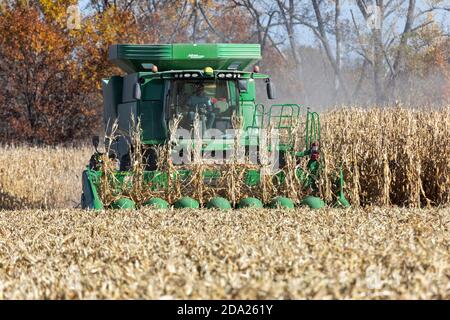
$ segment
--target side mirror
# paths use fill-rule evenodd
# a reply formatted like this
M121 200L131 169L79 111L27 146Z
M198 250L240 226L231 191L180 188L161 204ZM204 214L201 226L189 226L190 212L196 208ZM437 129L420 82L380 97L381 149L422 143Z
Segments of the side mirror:
M94 147L96 152L98 153L99 137L100 136L95 135L97 136L93 136L92 139L92 143Z
M137 83L134 85L133 92L133 98L136 100L140 100L141 98L142 93L141 92L141 88L139 83Z
M248 87L248 83L247 80L244 80L242 79L238 81L238 87L240 92L247 92Z
M276 99L276 93L275 88L270 79L267 79L266 81L267 91L267 95L268 99Z

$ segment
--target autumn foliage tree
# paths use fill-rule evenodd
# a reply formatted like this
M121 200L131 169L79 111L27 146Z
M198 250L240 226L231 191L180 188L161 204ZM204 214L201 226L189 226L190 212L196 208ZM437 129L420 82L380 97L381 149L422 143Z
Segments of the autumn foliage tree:
M0 73L5 85L0 86L0 94L4 100L0 110L0 115L9 127L9 138L20 141L51 144L69 141L83 137L90 126L95 123L95 114L99 112L90 105L85 96L79 89L80 73L80 67L77 62L70 58L73 53L73 48L68 37L64 34L56 24L48 23L40 10L35 6L18 5L2 13L0 21L1 36L0 41Z
M118 41L134 41L133 33L132 18L129 13L116 11L112 8L94 17L83 22L83 29L71 29L67 27L68 12L67 7L77 1L51 1L43 0L29 3L16 2L0 14L0 80L7 85L0 86L0 96L3 102L0 109L0 117L8 127L7 140L49 144L76 141L87 137L97 130L101 119L101 93L100 88L101 78L113 71L107 60L107 50L109 45Z

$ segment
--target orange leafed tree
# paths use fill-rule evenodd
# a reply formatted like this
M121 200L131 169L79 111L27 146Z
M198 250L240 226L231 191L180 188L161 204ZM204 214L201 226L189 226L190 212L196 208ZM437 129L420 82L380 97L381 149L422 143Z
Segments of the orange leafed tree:
M135 41L133 19L129 13L116 10L112 8L103 14L92 17L82 22L81 29L67 29L68 7L77 1L55 1L41 0L25 5L18 2L10 6L0 16L0 71L6 85L0 86L0 95L2 102L0 110L0 117L6 124L9 138L15 141L26 141L32 143L53 144L78 140L89 136L98 129L101 118L101 96L100 87L101 79L114 71L107 60L107 50L109 45L117 41Z
M39 143L53 143L71 140L83 134L77 129L84 126L95 112L87 106L77 87L78 67L76 63L69 58L73 52L68 39L55 25L46 23L38 9L32 6L18 6L3 13L0 20L0 70L6 80L6 85L1 87L1 94L4 98L4 102L0 110L1 116L8 124L12 136L18 140Z

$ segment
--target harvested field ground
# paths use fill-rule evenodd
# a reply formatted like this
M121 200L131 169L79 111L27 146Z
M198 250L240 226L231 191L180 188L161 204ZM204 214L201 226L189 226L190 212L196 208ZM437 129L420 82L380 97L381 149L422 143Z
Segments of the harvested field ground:
M109 211L101 213L72 210L0 211L0 298L82 298L217 298L221 299L270 298L382 298L393 299L450 298L450 209L407 209L375 208L340 210L326 209L318 211L299 209L292 211L269 210L218 212L205 210L187 211Z

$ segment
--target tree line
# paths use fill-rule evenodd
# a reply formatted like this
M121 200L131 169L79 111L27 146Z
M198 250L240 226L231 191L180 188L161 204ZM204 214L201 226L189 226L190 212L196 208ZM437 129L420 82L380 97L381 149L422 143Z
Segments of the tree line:
M101 79L121 72L107 61L107 50L111 43L170 43L185 42L260 43L263 52L262 71L273 76L281 102L294 102L322 109L343 105L384 105L400 103L416 107L448 104L450 100L450 45L448 25L450 9L446 1L358 0L152 0L95 0L87 1L65 0L0 0L0 139L4 142L18 141L42 144L68 143L88 137L100 129L102 102L100 86Z

